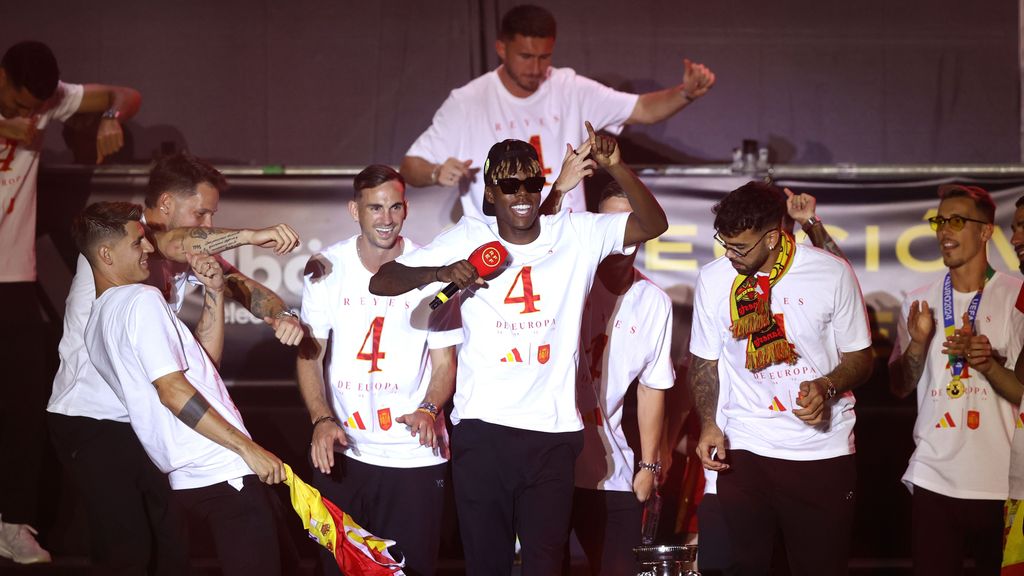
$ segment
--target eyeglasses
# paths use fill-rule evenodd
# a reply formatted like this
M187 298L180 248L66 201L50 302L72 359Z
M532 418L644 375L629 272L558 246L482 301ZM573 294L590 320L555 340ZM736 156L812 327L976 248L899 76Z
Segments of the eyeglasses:
M930 226L933 231L938 231L941 226L948 225L952 231L961 231L965 226L967 222L976 222L982 224L989 224L989 222L965 217L958 215L954 215L948 218L940 216L936 216L928 219Z
M504 194L509 195L517 193L521 185L529 193L540 193L546 181L543 176L527 177L521 180L517 178L501 178L496 180L496 184Z
M752 245L747 250L743 251L740 250L735 247L728 244L723 240L717 232L714 236L714 240L720 244L724 248L728 251L731 251L739 257L742 258L746 257L768 234L776 230L774 228L767 231Z

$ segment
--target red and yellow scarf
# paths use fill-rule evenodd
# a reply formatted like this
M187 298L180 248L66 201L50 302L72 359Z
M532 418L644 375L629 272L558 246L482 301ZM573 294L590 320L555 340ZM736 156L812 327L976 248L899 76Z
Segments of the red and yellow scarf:
M730 307L731 324L730 329L734 338L747 337L746 368L754 373L773 364L784 362L790 364L796 363L798 356L792 344L787 340L784 327L770 311L771 287L778 283L790 268L797 246L790 235L784 232L780 236L780 250L776 260L767 276L754 274L749 276L738 275L732 284L732 297Z

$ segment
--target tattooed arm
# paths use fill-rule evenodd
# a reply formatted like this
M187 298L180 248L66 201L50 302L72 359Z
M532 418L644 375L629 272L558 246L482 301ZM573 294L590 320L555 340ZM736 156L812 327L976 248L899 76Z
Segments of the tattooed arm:
M706 469L718 471L727 469L729 465L724 463L726 456L725 436L716 421L720 389L717 360L707 360L691 354L689 381L697 411L701 421L701 432L696 451Z
M153 380L161 403L171 411L179 420L205 437L221 446L238 454L254 473L265 483L274 484L282 482L285 476L283 463L278 457L264 449L226 420L215 410L211 408L207 400L194 388L181 371L176 371Z
M843 353L839 363L828 375L813 380L801 382L800 391L796 402L800 407L793 410L793 414L810 426L820 425L825 419L827 413L828 401L826 397L830 381L835 390L835 398L840 395L859 386L869 378L873 370L873 363L874 355L871 346L860 350Z
M787 196L787 213L795 222L799 223L815 247L825 250L840 258L848 260L844 254L829 234L825 226L815 215L816 200L812 195L804 193L796 194L786 187L784 191Z
M916 387L922 375L930 341L935 331L935 322L927 301L913 301L910 306L907 322L907 329L910 337L906 350L901 351L899 345L894 347L892 356L889 362L890 391L899 398L907 397Z
M169 231L153 230L152 239L158 252L166 259L182 263L186 262L187 254L217 254L244 245L253 245L273 249L277 255L289 253L298 246L299 238L293 229L283 223L259 230L191 227L177 228Z
M188 259L194 275L205 285L203 307L199 321L195 330L196 339L204 349L215 365L219 368L223 351L224 333L224 303L225 281L223 269L215 257L208 255L201 255L189 254Z
M303 338L303 332L301 324L296 317L289 315L288 309L282 299L272 291L258 282L248 277L226 262L218 258L224 269L226 296L242 305L255 316L261 319L275 331L275 337L282 343L289 346L297 346Z

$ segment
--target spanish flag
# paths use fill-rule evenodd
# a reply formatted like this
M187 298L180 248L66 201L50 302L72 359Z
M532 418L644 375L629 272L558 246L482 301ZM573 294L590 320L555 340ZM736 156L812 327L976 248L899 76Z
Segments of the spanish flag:
M397 562L386 549L396 542L374 536L358 525L351 516L341 510L329 500L321 496L318 490L307 484L295 475L287 463L285 483L289 486L292 505L312 539L333 553L339 567L344 574L358 574L370 576L383 575L403 575L404 560ZM339 528L344 531L339 538Z

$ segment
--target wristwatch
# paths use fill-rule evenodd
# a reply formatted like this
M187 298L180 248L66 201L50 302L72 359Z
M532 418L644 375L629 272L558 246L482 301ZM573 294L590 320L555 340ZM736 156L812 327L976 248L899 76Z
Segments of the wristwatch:
M813 215L805 221L802 225L802 229L806 230L811 228L816 225L821 223L821 220L815 215Z
M638 464L639 468L648 470L657 475L661 473L662 467L661 462L649 463L641 461Z
M820 377L825 380L828 384L825 394L825 400L828 401L833 399L837 394L837 390L834 384L828 376L824 375Z
M300 318L299 312L294 309L285 309L278 313L273 317L276 319L280 319L286 316L289 316L298 319Z
M115 109L111 108L103 112L101 119L105 120L110 119L115 120L119 120L121 114L120 110Z

